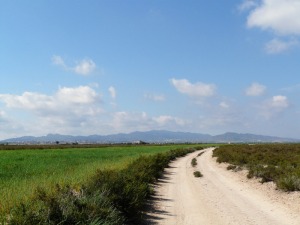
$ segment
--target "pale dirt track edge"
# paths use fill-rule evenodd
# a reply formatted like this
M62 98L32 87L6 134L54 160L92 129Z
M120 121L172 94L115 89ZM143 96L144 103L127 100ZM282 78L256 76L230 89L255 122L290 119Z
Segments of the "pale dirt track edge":
M300 193L295 193L289 194L276 191L273 185L262 185L256 180L248 180L245 176L245 172L237 173L226 170L224 164L218 164L212 156L213 147L204 150L204 154L198 158L198 154L203 150L192 153L171 163L169 168L166 168L164 177L158 183L156 189L156 195L153 201L153 210L147 213L147 219L146 224L177 225L235 225L300 225ZM195 178L193 174L194 170L199 170L204 176L201 178ZM198 165L195 169L190 165L193 158L197 158Z

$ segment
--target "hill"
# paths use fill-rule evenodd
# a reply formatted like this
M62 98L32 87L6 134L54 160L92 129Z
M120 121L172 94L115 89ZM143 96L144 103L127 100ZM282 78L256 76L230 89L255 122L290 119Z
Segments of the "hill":
M185 132L176 132L161 130L152 130L152 131L125 133L123 133L108 135L98 135L82 136L78 136L55 134L49 134L45 136L36 137L32 136L26 136L15 138L7 139L0 142L2 143L29 144L58 143L126 143L131 143L139 141L142 141L150 143L181 143L188 142L197 143L201 142L210 143L225 143L231 142L235 143L252 142L300 142L300 139L295 139L278 137L261 135L251 134L246 134L236 133L230 132L219 135L213 135L197 133Z

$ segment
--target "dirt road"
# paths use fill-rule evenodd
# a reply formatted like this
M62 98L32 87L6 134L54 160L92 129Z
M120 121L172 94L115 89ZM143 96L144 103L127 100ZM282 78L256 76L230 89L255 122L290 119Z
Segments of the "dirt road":
M300 225L300 197L299 193L294 193L290 195L286 193L280 193L272 186L261 185L257 180L247 180L245 174L239 174L225 169L223 165L218 164L212 156L213 147L205 150L204 154L198 156L200 151L190 154L171 163L169 168L166 169L165 177L159 183L156 190L156 200L153 202L155 210L149 213L148 224L176 225L221 225L225 224L244 225ZM194 170L199 170L203 174L203 178L195 178L193 174ZM191 160L196 156L198 165L194 168L191 165Z

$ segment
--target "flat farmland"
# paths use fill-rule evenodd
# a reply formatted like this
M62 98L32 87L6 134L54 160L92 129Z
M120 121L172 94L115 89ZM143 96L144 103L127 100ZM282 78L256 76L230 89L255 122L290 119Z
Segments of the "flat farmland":
M74 148L50 149L34 149L0 150L0 214L6 214L10 208L21 202L26 202L38 187L42 188L50 192L54 189L56 184L63 185L70 185L74 187L83 185L97 170L104 170L109 169L116 170L124 168L135 159L143 155L148 155L165 152L175 148L185 147L188 145L150 145L140 146L136 145L130 146L124 146L94 147L82 148L78 147Z

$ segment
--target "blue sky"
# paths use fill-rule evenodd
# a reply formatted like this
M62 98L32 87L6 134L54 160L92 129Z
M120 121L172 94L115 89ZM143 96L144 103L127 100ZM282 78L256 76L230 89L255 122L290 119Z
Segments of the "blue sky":
M157 129L217 134L229 131L300 138L300 109L299 105L300 85L299 73L300 69L300 2L296 0L241 0L235 1L205 0L127 0L104 1L100 0L53 1L47 0L42 1L0 0L0 139L28 135L45 135L49 133L56 133L77 135L106 134Z

